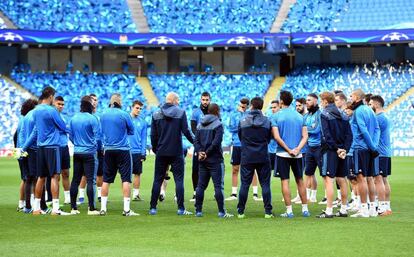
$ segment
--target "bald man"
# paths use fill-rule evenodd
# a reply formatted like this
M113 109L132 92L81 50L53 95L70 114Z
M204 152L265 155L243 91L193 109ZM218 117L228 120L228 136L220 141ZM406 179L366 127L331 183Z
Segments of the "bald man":
M165 172L170 164L173 175L176 185L176 193L178 209L177 215L191 215L192 213L186 210L184 206L184 163L182 139L182 133L193 144L193 137L188 127L187 118L185 111L178 107L179 101L178 94L171 92L167 94L165 102L160 109L153 114L151 126L151 136L152 150L156 155L155 164L154 179L153 183L149 215L157 215L157 204L160 193L160 188L165 176Z

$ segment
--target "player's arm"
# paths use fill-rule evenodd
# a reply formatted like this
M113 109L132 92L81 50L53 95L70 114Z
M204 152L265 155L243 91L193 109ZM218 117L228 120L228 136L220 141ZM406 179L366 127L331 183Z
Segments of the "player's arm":
M191 130L194 136L196 134L197 128L197 110L195 109L192 114L190 122Z
M93 119L93 121L92 125L94 137L96 141L97 142L99 138L101 132L101 128L100 123L98 120L99 119L94 118L96 119ZM97 146L98 148L98 143Z
M194 142L193 146L194 144L194 151L195 153L199 152L203 152L205 150L201 148L203 147L202 146L200 140L200 132L197 130L195 134Z
M126 122L126 127L128 136L129 135L134 135L134 126L131 118L130 115L125 112L124 115Z
M211 152L216 151L219 149L220 149L224 133L224 131L223 126L220 126L215 129L214 137L210 146L205 151L207 156L209 156Z
M187 118L185 111L181 119L181 122L182 132L186 138L187 138L190 143L194 144L194 140L193 136L190 131L188 127Z
M141 148L142 158L145 159L146 153L147 136L147 124L145 120L143 120L143 125L141 131Z
M23 146L22 145L22 150L25 151L26 151L28 147L32 145L36 142L38 133L37 128L38 127L34 126L32 131L29 137L30 138L27 138Z
M375 129L373 139L373 143L376 147L376 149L378 148L381 132L378 121L378 119L375 119Z
M18 127L16 131L17 135L17 146L21 146L20 147L26 142L24 142L24 138L23 138L26 132L25 131L25 126L21 126L23 125L20 123L24 123L23 122L19 122Z
M157 127L156 123L154 119L154 117L152 117L151 128L151 132L150 136L151 140L152 150L155 154L157 150L158 140L159 136L158 135Z
M285 149L286 152L290 153L291 151L291 150L286 144L283 140L280 135L279 130L277 126L273 126L272 129L273 137L282 148Z
M68 129L64 121L61 117L56 109L55 109L51 112L51 116L55 125L56 125L58 129L66 133L68 133Z
M365 142L368 146L370 150L376 150L377 147L375 146L373 141L370 135L364 120L363 119L362 115L359 113L357 113L353 115L355 115L355 120L356 118L357 125L360 130L362 135Z
M229 121L229 131L232 133L238 133L238 121L235 116L236 115L231 115Z
M307 143L308 137L308 133L307 126L303 126L302 129L302 136L301 140L299 144L296 148L297 150L297 154L299 154L301 150L305 145Z

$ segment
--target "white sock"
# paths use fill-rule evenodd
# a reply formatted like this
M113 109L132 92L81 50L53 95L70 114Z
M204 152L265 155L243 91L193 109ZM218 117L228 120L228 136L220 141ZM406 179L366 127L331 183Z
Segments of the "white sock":
M307 199L310 199L311 191L311 189L310 188L306 188L306 195Z
M298 189L296 192L296 197L294 198L300 198L299 195Z
M360 195L357 195L356 198L357 207L360 208L361 208L361 200Z
M58 212L60 207L59 204L59 199L52 199L52 211L54 212Z
M388 210L391 210L390 203L390 201L385 201L386 205L386 209Z
M360 207L361 212L366 213L370 212L368 210L368 204L366 203L361 203L361 209Z
M369 209L375 209L376 207L376 206L375 202L370 202L369 205Z
M333 215L333 208L331 207L326 207L325 213L328 215Z
M238 187L232 187L232 194L233 194L237 195Z
M101 187L97 187L97 193L98 197L101 197L101 190L102 188Z
M130 197L124 197L124 210L125 212L129 212L130 210Z
M317 190L311 190L311 198L309 199L316 200L317 192Z
M337 193L337 198L340 199L341 199L341 192L338 188Z
M258 192L258 186L254 186L252 187L253 189L253 194L256 194L257 196Z
M292 213L292 206L290 205L288 206L286 206L286 213Z
M101 211L107 211L107 201L108 197L106 196L101 196Z
M79 191L79 198L85 198L85 189L84 188L80 188Z
M133 192L133 197L135 197L139 195L139 189L135 189L134 187Z
M353 190L351 193L351 199L355 200L356 198L356 196Z
M34 199L34 194L31 194L30 201L31 205L34 205L35 200L34 202L35 197Z
M308 205L306 204L302 204L302 212L308 211Z
M327 198L326 189L324 192L324 198Z
M21 208L25 207L25 200L19 200L18 205L19 208Z
M340 212L343 213L347 213L347 206L342 204L341 205Z
M64 191L64 195L65 201L66 202L70 201L70 191Z
M161 190L160 194L164 196L165 196L165 190L161 189Z
M378 212L381 213L385 211L386 211L386 205L384 201L379 201L378 208Z
M35 198L34 201L34 203L32 207L33 207L33 211L39 211L40 209L40 203L41 199L39 198Z

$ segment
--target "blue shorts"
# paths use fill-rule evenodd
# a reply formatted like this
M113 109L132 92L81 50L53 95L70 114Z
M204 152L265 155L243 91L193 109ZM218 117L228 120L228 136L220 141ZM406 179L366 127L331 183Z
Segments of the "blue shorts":
M25 181L27 179L29 171L28 162L28 157L23 157L19 159L18 160L19 168L20 170L21 180Z
M64 170L69 169L70 167L70 160L69 147L67 146L63 146L65 147L60 147L61 163L61 169Z
M40 177L51 177L56 174L60 174L61 170L61 162L60 147L58 146L42 146L38 148L37 153L37 176Z
M379 174L384 177L391 175L391 157L379 157Z
M356 175L354 171L354 159L352 155L347 155L345 161L346 159L346 168L348 171L348 178L349 180L353 180L356 179Z
M132 154L132 173L138 175L142 174L142 163L141 158L142 160L141 154Z
M121 182L127 182L131 183L132 169L132 161L131 154L129 150L106 150L104 156L103 180L103 182L109 183L113 183L115 179L117 172L119 171L121 178Z
M241 163L241 146L234 146L232 147L231 158L231 165L240 165Z
M376 172L380 173L377 171L379 170L375 171L375 166L374 159L372 158L369 150L365 150L357 149L359 150L354 150L354 171L356 175L361 174L365 177L374 176L376 176L375 173ZM379 166L379 164L376 165Z
M322 168L321 160L321 156L320 154L321 149L318 145L317 147L308 147L308 150L304 158L305 160L305 175L308 176L313 176L315 173L317 166L320 172Z
M348 173L348 171L346 167L346 160L344 159L339 158L337 153L338 152L330 150L325 151L327 152L322 153L322 169L320 173L321 176L323 177L327 176L331 178L340 177L347 177Z
M37 149L30 149L30 147L27 151L28 155L28 175L32 177L37 177Z
M274 173L274 177L278 177L282 180L289 179L290 177L290 169L292 169L293 174L296 179L304 177L303 176L303 158L291 158L281 157L276 155L275 168Z

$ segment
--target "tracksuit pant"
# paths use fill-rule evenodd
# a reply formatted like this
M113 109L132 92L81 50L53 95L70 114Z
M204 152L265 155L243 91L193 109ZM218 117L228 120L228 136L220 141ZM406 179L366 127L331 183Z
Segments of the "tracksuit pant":
M91 210L95 210L95 200L94 195L95 197L96 178L98 165L98 161L96 153L92 154L79 154L75 153L73 157L73 177L71 183L70 189L71 207L73 209L77 209L77 205L76 203L78 192L79 185L81 181L83 175L85 175L87 180L87 193L89 209Z
M225 213L224 204L224 192L223 194L224 186L224 162L213 163L209 163L199 162L199 177L196 192L195 207L197 212L201 212L203 204L204 196L204 192L208 186L210 178L212 179L214 187L215 193L215 198L217 202L219 212Z

